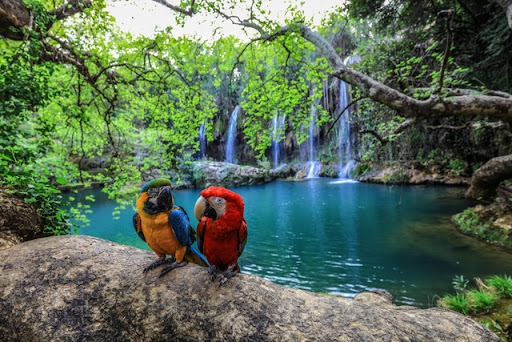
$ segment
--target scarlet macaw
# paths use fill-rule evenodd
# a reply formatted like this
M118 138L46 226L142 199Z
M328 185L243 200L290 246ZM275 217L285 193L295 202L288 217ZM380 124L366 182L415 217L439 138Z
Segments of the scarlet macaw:
M144 273L160 265L173 261L170 265L162 270L159 277L161 277L175 268L185 266L189 261L202 266L208 266L207 261L191 246L196 239L194 229L190 226L187 214L183 208L174 205L174 200L171 193L171 182L165 179L159 178L146 183L142 189L136 202L137 211L133 216L133 224L137 233L159 257L156 261L144 268ZM166 259L166 255L174 256L175 260Z
M210 187L201 192L194 208L194 214L199 222L197 226L198 240L198 247L200 252L204 254L210 265L209 272L212 281L214 280L218 271L223 271L219 287L223 284L230 278L241 272L237 262L239 257L243 251L247 241L248 232L246 222L244 218L244 205L242 197L236 193L222 187Z

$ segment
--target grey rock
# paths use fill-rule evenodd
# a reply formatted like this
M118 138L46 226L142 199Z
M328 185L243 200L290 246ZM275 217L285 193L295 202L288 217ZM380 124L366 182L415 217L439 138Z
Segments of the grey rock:
M275 178L270 171L265 169L222 162L201 161L194 164L194 178L197 188L204 188L210 186L236 186L262 184L274 180Z
M74 235L44 238L22 243L0 251L0 341L497 341L501 340L484 326L456 312L438 308L424 309L393 306L391 295L383 290L360 294L354 300L284 287L254 275L241 274L231 279L222 287L210 281L205 268L191 264L173 271L162 278L158 278L159 268L144 275L141 270L156 258L153 253L91 237Z

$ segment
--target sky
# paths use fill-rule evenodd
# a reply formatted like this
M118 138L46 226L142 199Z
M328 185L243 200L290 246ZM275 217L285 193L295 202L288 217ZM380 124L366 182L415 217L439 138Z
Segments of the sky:
M155 29L162 30L170 25L173 26L173 34L179 35L195 33L200 37L204 39L208 39L212 37L212 26L211 19L201 14L195 16L191 18L187 18L187 23L184 28L178 27L174 19L175 13L164 6L150 0L112 0L108 2L107 9L116 19L116 23L120 26L122 30L129 32L134 35L141 35L151 36L155 31ZM339 6L342 1L326 0L303 0L301 6L297 0L292 3L299 5L299 8L303 9L307 18L312 16L315 24L319 24L321 19L335 6ZM271 19L276 19L284 23L284 18L286 15L286 10L291 0L263 0L264 4L269 8ZM220 20L216 24L222 27L222 32L227 35L230 34L242 39L247 38L240 27L224 21ZM172 0L167 0L174 5L178 5L180 1Z

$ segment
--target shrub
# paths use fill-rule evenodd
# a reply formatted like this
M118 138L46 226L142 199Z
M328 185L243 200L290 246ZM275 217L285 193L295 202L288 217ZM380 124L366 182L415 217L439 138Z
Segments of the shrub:
M491 286L503 297L508 298L512 298L512 277L507 275L499 276L496 275L486 280L486 283Z
M453 288L457 291L463 291L468 289L469 281L468 279L465 279L463 275L457 276L459 275L455 275L452 281Z
M474 289L468 292L468 294L472 300L471 307L472 311L479 313L484 312L489 312L494 309L496 305L496 301L499 299L497 295L484 290L479 291Z
M445 303L447 307L453 310L463 314L466 315L469 313L469 301L465 294L463 293L457 293L456 295L452 295L448 294L443 297Z

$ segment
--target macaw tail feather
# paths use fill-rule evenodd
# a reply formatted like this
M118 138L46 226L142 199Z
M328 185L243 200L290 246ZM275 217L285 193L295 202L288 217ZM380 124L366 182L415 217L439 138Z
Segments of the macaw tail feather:
M192 263L205 267L209 267L209 263L207 261L200 253L190 246L187 249L184 259Z

